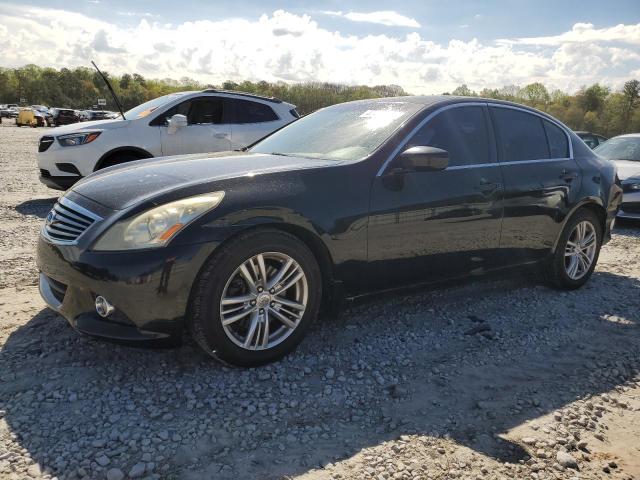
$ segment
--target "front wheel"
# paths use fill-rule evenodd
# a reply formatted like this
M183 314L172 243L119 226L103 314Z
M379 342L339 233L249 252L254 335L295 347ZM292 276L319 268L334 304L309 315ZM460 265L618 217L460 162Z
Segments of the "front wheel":
M589 210L584 209L577 212L567 223L564 228L552 259L546 268L546 276L553 286L563 289L577 289L586 283L592 274L597 262L602 242L602 228L596 214Z
M318 313L322 291L321 273L315 257L305 244L290 234L273 230L258 230L241 235L217 253L204 268L195 286L188 322L193 337L205 352L229 364L246 367L257 366L277 360L294 350L303 338Z

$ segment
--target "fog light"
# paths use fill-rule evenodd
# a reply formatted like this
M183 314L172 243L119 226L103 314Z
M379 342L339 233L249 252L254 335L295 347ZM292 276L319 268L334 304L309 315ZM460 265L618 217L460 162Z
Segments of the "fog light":
M115 308L107 300L107 299L101 296L97 296L95 300L95 305L96 311L101 317L105 318L109 316L113 312Z

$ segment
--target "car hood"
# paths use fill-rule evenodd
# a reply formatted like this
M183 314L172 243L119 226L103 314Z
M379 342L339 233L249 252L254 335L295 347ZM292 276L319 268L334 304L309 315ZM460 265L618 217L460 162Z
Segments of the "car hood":
M289 156L262 154L249 154L241 152L217 152L219 153L185 155L141 160L113 167L94 173L74 185L72 191L114 210L124 209L143 201L168 192L190 186L210 183L221 180L244 177L252 178L256 176L271 173L332 166L339 162Z
M104 130L120 128L127 126L130 122L129 120L110 119L112 120L100 120L75 123L57 127L48 131L48 135L56 136L66 134L86 131L89 130Z
M640 162L636 161L620 160L614 160L617 167L618 176L620 180L625 180L631 178L636 177L640 178Z

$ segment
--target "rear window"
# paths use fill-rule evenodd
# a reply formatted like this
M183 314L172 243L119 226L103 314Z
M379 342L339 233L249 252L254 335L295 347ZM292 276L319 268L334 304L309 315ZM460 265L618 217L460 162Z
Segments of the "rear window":
M244 100L234 99L230 101L234 104L235 112L233 123L237 123L241 124L246 123L260 123L278 120L278 117L271 107L261 103Z
M561 128L548 121L543 120L544 127L549 146L550 158L569 158L569 149L567 136Z
M509 108L492 107L491 109L497 133L500 158L504 162L546 159L550 159L546 135L541 118L535 115Z

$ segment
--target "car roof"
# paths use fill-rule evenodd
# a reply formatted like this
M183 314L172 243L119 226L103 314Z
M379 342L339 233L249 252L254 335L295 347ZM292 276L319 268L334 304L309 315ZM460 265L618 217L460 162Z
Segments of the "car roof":
M625 134L619 135L613 138L636 138L640 137L640 133L628 133L630 134Z
M485 103L509 106L534 112L554 120L557 124L559 121L545 112L536 109L523 104L502 100L490 98L447 95L417 95L415 96L408 96L386 97L358 100L349 103L361 103L365 104L384 103L411 103L421 105L425 108L438 106L438 107L456 103L467 103L472 102Z

